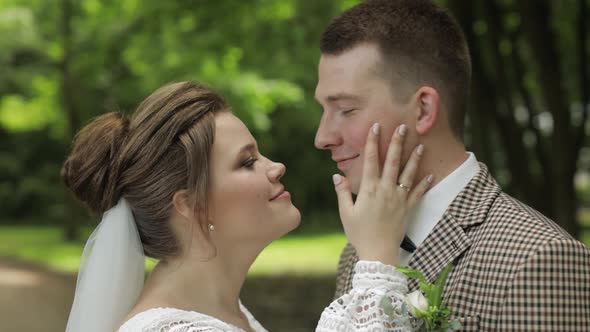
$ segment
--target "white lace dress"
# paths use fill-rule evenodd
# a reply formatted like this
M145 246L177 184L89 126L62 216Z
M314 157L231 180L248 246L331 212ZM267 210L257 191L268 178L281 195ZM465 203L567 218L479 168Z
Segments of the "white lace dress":
M323 312L316 328L316 332L345 332L360 331L399 332L413 331L412 321L402 308L403 300L407 292L407 278L392 266L382 264L378 262L360 261L356 264L352 290L330 304ZM196 312L180 310L173 308L155 308L137 314L120 327L119 332L245 332L242 329L210 316ZM246 316L252 329L257 332L268 332L245 307L240 306Z

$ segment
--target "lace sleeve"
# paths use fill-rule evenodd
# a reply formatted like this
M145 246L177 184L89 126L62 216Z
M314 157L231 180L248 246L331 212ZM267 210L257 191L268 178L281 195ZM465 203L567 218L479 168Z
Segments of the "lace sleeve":
M392 266L386 265L379 262L360 261L355 264L355 271L352 283L353 287L351 291L332 302L323 312L315 332L356 331L368 331L401 332L413 331L411 318L402 310L403 300L408 291L406 277Z
M123 324L117 332L136 332L140 331L145 332L245 332L237 327L210 316L196 312L183 310L172 308L153 308L138 314ZM256 332L267 332L253 317L250 313L246 311L249 322Z
M197 324L193 322L187 322L182 321L178 322L174 322L166 326L162 326L157 332L222 332L226 331L219 327Z

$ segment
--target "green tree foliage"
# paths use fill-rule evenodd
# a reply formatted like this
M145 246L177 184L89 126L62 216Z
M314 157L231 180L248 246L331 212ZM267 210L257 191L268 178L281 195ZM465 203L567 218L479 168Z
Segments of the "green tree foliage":
M337 171L327 154L313 149L313 140L321 110L313 98L317 74L319 35L330 19L360 0L325 0L319 1L273 0L165 1L147 0L5 0L0 3L0 196L4 223L28 220L65 223L69 239L76 236L76 229L84 215L67 196L57 175L75 132L97 114L118 110L130 113L145 96L166 82L190 79L205 82L222 92L229 100L235 113L245 121L258 139L262 153L289 166L284 182L293 194L295 204L305 213L335 211L336 205L330 175ZM585 139L583 106L588 104L588 43L585 0L571 1L522 1L499 0L457 1L441 1L458 15L470 41L474 58L474 102L469 122L468 142L479 158L487 163L512 193L552 216L572 233L577 234L575 215L577 207L573 178L576 170L586 167L580 136ZM555 130L545 128L546 119L553 119Z
M321 153L313 149L313 135L319 116L319 110L312 97L315 83L319 33L328 20L348 4L325 2L317 3L279 0L198 2L190 1L98 1L94 0L28 1L12 0L0 4L0 64L4 71L0 77L0 121L5 147L0 157L6 179L0 188L1 200L9 204L7 220L27 217L39 220L72 220L71 228L81 217L79 211L73 214L57 175L75 131L99 113L117 110L129 113L150 92L168 82L188 79L202 81L221 91L229 100L235 113L246 122L260 141L262 152L289 165L289 173L284 179L302 210L335 206L330 180L331 165ZM45 171L21 167L28 162L25 154L50 143L55 149L34 154L32 162L35 166L48 164ZM31 140L36 144L23 142L20 138Z

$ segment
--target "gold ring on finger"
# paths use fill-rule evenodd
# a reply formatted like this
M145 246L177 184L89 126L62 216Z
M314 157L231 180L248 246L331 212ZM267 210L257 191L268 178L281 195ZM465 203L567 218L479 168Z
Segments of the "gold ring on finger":
M408 192L410 191L410 187L401 183L399 183L398 186L399 187Z

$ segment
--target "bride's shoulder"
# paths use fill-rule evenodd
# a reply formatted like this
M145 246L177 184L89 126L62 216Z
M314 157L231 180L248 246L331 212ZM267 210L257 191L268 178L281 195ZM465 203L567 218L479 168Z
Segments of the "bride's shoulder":
M182 310L174 308L154 308L139 313L135 315L127 321L119 328L118 332L154 332L169 331L206 332L225 331L225 327L223 323L211 317L195 312Z

